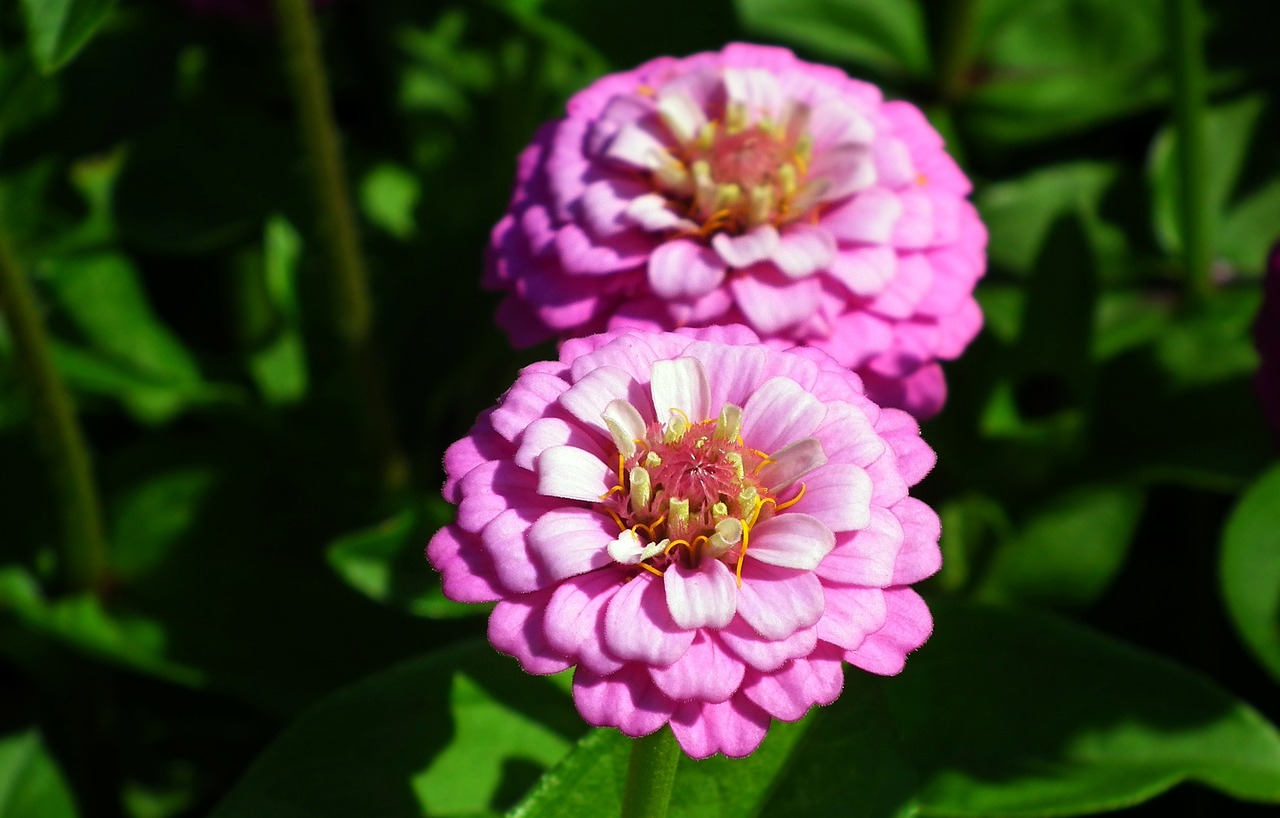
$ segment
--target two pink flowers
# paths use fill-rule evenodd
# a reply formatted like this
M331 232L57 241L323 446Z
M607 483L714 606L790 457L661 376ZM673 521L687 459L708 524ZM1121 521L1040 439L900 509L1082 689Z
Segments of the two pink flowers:
M526 367L508 393L446 455L446 498L458 505L458 520L435 535L426 551L452 599L498 603L490 619L490 641L535 674L574 668L574 700L585 719L639 737L669 724L688 755L745 755L760 745L771 719L794 720L839 696L845 665L892 675L931 632L930 612L911 587L940 567L938 516L907 492L935 463L914 419L936 413L946 396L938 360L957 357L982 324L971 290L984 270L986 233L966 197L970 186L917 108L881 99L876 88L778 49L737 45L716 53L653 61L633 71L603 78L570 100L567 118L545 126L521 157L512 207L494 231L486 282L508 292L498 318L518 345L560 337L560 360Z

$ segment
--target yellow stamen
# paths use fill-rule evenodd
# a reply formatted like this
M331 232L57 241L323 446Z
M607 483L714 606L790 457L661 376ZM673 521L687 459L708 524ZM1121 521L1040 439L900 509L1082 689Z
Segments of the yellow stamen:
M780 511L795 505L804 496L806 489L806 485L801 482L799 491L794 498L780 504L775 503L775 511Z
M640 567L660 577L663 577L663 572L646 563L639 563Z

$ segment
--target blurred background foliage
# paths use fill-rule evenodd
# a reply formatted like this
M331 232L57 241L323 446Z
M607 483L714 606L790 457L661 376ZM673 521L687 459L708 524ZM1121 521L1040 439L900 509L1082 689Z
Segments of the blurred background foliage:
M58 497L35 432L42 413L24 389L11 332L0 329L0 817L448 816L610 814L619 801L628 743L612 731L590 732L573 711L564 678L531 678L483 644L484 608L446 601L421 549L452 511L438 496L442 450L502 393L522 364L554 354L550 347L512 354L491 319L497 298L478 289L483 246L509 195L516 154L571 93L605 72L744 39L790 46L805 58L837 64L924 108L976 184L975 199L990 230L990 269L979 290L987 327L962 360L948 365L950 403L923 431L941 459L920 493L942 513L945 569L926 586L938 631L899 679L869 679L850 669L841 701L795 725L778 725L752 758L681 764L672 814L1040 815L1124 810L1157 816L1174 804L1238 815L1280 797L1280 465L1249 381L1259 360L1250 340L1266 250L1280 234L1275 38L1246 0L1206 3L1202 178L1191 188L1180 165L1167 0L716 0L603 6L584 0L337 0L316 11L376 315L374 335L392 423L411 468L406 483L381 481L360 393L327 310L322 251L276 28L266 7L256 18L200 13L175 0L11 0L0 7L0 241L34 290L56 370L73 396L103 507L107 570L88 590L67 580ZM1197 287L1179 207L1184 188L1201 190L1210 267Z

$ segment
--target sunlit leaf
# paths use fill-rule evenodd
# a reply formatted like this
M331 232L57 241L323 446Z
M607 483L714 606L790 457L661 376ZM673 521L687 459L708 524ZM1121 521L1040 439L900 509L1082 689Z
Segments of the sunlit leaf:
M55 763L45 751L39 735L34 730L0 737L0 818L75 818L78 814L66 784Z
M1273 677L1280 681L1280 523L1280 466L1275 466L1263 475L1244 495L1232 513L1223 535L1220 568L1221 585L1228 612L1239 635L1261 664L1269 670Z
M586 728L562 689L546 679L525 675L514 661L493 651L486 643L474 642L404 664L348 687L304 714L262 755L214 813L214 818L262 818L376 816L380 818L489 815L508 807L547 769L562 757Z
M43 72L52 72L70 61L98 30L115 6L115 0L22 0L26 18L30 51Z
M736 5L746 28L801 45L832 59L860 64L878 72L919 78L927 75L931 67L922 8L915 0L749 0L736 0Z
M282 217L273 217L266 225L261 266L254 264L242 274L254 280L254 299L261 302L265 327L264 338L249 338L249 369L263 398L268 404L281 405L295 403L305 396L309 380L298 298L299 267L302 250L301 238L288 221Z

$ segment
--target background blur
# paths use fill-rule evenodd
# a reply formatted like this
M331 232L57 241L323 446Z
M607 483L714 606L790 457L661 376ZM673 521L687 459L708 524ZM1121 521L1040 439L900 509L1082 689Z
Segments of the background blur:
M1241 699L1280 720L1280 552L1268 522L1280 518L1279 484L1273 471L1224 557L1222 530L1237 499L1277 458L1251 383L1258 361L1251 335L1267 250L1280 235L1280 147L1275 99L1280 80L1274 33L1246 0L1208 3L1202 178L1210 266L1199 275L1185 263L1173 115L1175 50L1162 0L924 1L910 0L659 0L606 6L584 0L334 0L316 11L375 307L375 365L394 433L410 467L406 482L381 478L376 430L329 313L315 213L276 28L267 5L245 15L209 1L0 0L0 227L13 264L33 285L56 369L74 397L102 504L109 569L87 587L67 580L59 502L8 331L0 320L0 816L172 817L216 815L484 815L509 807L587 731L558 683L527 677L481 643L485 612L445 601L421 549L451 511L438 496L441 454L510 383L520 365L554 355L550 347L512 353L491 318L498 299L478 287L486 235L506 205L518 151L569 95L602 73L743 39L790 46L806 59L836 64L925 109L970 177L990 235L990 271L978 288L987 327L962 360L947 365L950 403L923 431L941 459L919 494L942 513L945 566L925 591L938 605L938 654L985 675L952 691L987 690L1042 657L1007 651L960 613L948 632L947 600L989 603L1004 617L1090 644L1101 633L1125 670L1087 692L1066 678L1090 660L1059 654L1063 692L1022 683L998 694L1044 724L1031 729L1012 711L970 715L972 733L939 718L937 770L973 754L997 765L1070 745L1078 730L1128 723L1125 709L1172 660L1212 681L1214 702ZM1182 787L1133 812L1154 815L1174 805L1247 811L1208 789ZM1079 802L1094 811L1136 802L1177 781L1169 780ZM903 676L928 672L930 642Z

